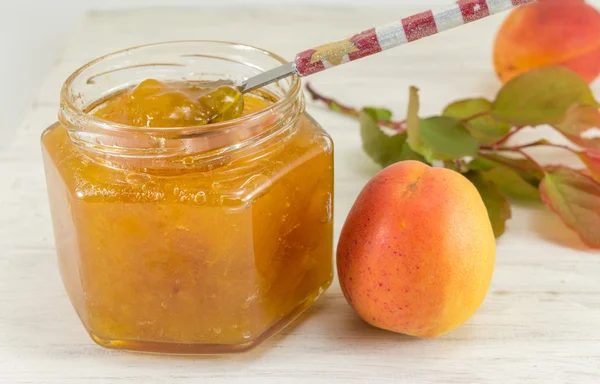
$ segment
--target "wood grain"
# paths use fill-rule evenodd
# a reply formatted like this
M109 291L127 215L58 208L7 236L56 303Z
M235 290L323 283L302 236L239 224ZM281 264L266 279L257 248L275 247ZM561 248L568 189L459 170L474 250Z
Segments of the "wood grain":
M209 39L230 40L260 46L292 58L296 51L410 14L419 8L289 8L214 10L151 10L124 12L93 12L82 20L13 140L0 151L1 181L0 204L0 383L80 384L85 383L303 383L600 383L600 253L587 250L577 237L541 205L516 206L506 234L498 243L497 266L490 294L480 311L465 326L438 340L419 340L374 329L359 321L345 301L336 283L301 320L257 349L247 354L219 357L159 356L112 351L97 347L85 333L69 303L58 274L39 146L39 133L56 119L59 86L74 69L99 55L138 44L175 39ZM492 96L499 86L491 67L491 43L503 15L346 65L311 78L315 88L353 105L386 105L399 115L405 114L409 85L419 85L423 101L422 114L436 113L451 100L471 96ZM318 105L309 104L309 111L330 132L336 144L336 236L361 186L378 170L362 152L356 122L328 112ZM549 160L574 161L553 150L539 154ZM529 138L553 134L545 129L523 134Z

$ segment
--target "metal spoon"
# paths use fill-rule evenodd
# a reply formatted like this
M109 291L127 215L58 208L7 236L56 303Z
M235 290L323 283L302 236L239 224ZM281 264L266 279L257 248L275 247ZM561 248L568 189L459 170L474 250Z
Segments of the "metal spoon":
M537 0L458 0L452 7L437 11L426 11L383 26L372 28L339 41L329 43L297 54L294 61L264 72L237 85L237 89L243 94L277 81L281 79L295 74L303 77L352 61L463 25Z

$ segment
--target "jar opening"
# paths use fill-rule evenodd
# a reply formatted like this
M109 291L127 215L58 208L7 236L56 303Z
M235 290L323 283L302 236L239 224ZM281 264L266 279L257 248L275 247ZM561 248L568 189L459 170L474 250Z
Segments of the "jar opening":
M103 56L78 69L66 81L61 92L61 106L58 118L66 128L72 141L81 148L105 156L160 158L160 157L200 155L211 156L261 144L293 127L304 107L299 76L292 76L265 87L265 91L277 99L269 108L257 111L235 119L213 124L184 127L139 127L115 123L92 115L90 109L101 100L136 85L149 78L164 81L208 81L221 80L240 81L288 62L282 58L265 50L245 45L215 41L176 41L139 46Z

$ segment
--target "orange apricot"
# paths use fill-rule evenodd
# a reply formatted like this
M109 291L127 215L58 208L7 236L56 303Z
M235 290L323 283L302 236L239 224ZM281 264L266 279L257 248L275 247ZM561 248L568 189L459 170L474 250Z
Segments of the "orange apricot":
M466 322L482 304L489 288L495 263L495 239L485 206L478 192L471 182L459 173L441 168L433 168L416 161L405 161L393 165L380 172L365 186L350 212L343 228L337 250L337 266L340 285L347 300L361 318L373 326L400 333L424 338L437 337L454 329Z
M600 73L600 12L582 0L542 0L535 3L515 9L510 13L497 34L494 49L494 65L498 76L503 83L522 73L532 69L548 66L561 65L576 71L588 82L592 82Z

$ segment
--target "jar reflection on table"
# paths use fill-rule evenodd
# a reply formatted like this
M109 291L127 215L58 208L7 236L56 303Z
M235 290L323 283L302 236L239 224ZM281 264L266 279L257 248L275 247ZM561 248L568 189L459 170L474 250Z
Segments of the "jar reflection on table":
M109 347L160 352L193 353L233 352L250 348L291 322L330 285L332 277L333 151L331 139L305 111L298 78L285 79L259 93L246 106L245 115L234 121L200 127L152 128L122 126L91 116L92 108L120 90L126 89L150 77L162 80L213 80L222 76L247 77L280 64L282 59L251 47L215 42L179 42L146 46L106 56L77 71L66 83L62 96L60 122L49 128L41 137L60 269L69 296L87 331L97 343Z

